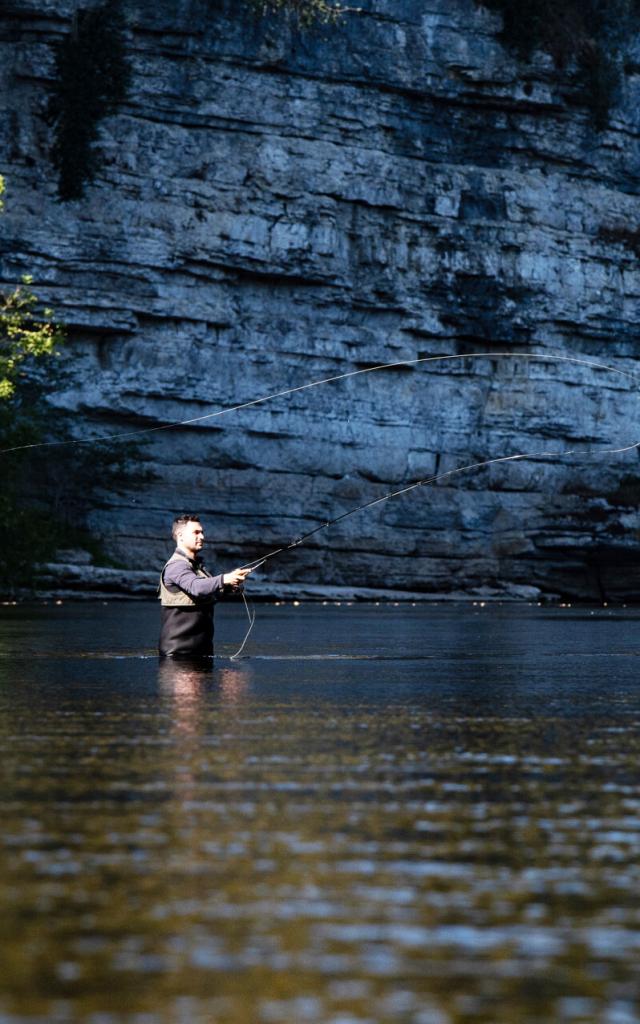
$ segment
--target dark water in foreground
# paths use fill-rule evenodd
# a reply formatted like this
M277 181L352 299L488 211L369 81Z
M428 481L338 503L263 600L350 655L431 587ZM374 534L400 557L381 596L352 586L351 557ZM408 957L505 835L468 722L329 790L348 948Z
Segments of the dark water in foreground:
M151 604L0 608L0 724L3 782L0 792L0 1024L80 1021L92 1024L460 1024L547 1024L552 1021L634 1024L640 1020L640 611L470 607L258 607L258 622L241 661L228 660L243 636L241 609L223 609L218 618L219 655L210 674L154 659L157 609Z

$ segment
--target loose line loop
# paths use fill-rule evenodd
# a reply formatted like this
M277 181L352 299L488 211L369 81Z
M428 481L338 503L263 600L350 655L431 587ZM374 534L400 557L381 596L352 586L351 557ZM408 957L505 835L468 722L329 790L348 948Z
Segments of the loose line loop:
M384 370L429 363L470 359L496 359L515 358L548 362L564 362L581 365L614 373L640 383L640 377L631 372L596 361L553 353L526 353L514 351L504 352L485 352L448 354L401 360L359 369L321 379L199 416L142 429L94 437L78 438L61 441L39 442L0 449L0 455L31 449L123 441L161 431L199 423L268 402L285 396L354 377Z
M513 358L531 361L569 363L614 373L640 385L640 377L634 373L598 361L554 353L524 353L519 351L445 354L400 360L354 370L313 381L206 414L143 429L102 436L26 444L0 450L0 455L45 447L57 447L108 442L119 442L161 431L203 422L303 391L358 376L389 369L438 362L480 359L502 360ZM357 513L421 487L433 484L455 475L495 464L520 460L555 459L571 456L591 456L620 454L640 448L640 440L619 448L588 450L571 449L561 452L518 453L471 463L439 474L424 478L375 498L320 524L289 542L246 564L242 568L256 568L272 558L302 544L313 536ZM231 659L236 660L243 651L255 622L255 611L250 610L244 590L242 595L249 622L249 628L241 646Z
M242 590L242 597L249 622L249 626L240 648L231 656L230 660L235 660L239 658L248 640L254 626L256 615L255 609L250 608L244 590Z

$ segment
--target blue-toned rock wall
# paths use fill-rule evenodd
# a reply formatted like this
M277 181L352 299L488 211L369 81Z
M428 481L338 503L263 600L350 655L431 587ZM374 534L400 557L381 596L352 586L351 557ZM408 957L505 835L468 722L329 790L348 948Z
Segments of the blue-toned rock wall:
M68 325L70 384L54 401L77 412L77 433L125 431L196 417L307 382L384 362L455 353L560 353L635 371L639 349L640 275L633 234L640 229L640 64L631 62L607 130L596 133L575 73L559 73L544 53L523 66L498 42L499 19L472 0L364 0L338 24L301 32L285 20L255 18L236 0L124 0L133 77L129 100L101 127L98 174L80 201L61 203L50 159L51 131L43 116L56 41L69 30L75 4L64 0L16 0L4 10L0 40L0 79L6 115L0 125L0 171L7 179L6 213L2 216L0 279L8 286L25 272ZM617 447L640 439L637 387L628 377L573 364L487 357L358 376L186 427L149 434L143 451L148 480L137 490L103 494L89 521L115 559L138 568L155 567L167 551L168 524L175 510L198 509L224 567L256 556L320 522L423 476L506 454ZM638 545L640 483L637 450L615 456L508 463L457 475L349 518L269 565L271 580L447 593L529 595L545 592L596 598L640 596Z

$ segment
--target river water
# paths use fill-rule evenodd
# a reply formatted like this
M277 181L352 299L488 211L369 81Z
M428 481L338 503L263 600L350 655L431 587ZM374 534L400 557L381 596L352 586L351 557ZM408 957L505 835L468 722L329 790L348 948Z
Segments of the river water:
M640 1019L640 611L512 606L261 606L242 660L229 660L245 633L241 607L218 612L218 653L211 671L156 661L157 607L146 603L14 606L0 609L0 724L3 782L0 792L0 1022L126 1024L547 1024L554 1021L636 1024Z

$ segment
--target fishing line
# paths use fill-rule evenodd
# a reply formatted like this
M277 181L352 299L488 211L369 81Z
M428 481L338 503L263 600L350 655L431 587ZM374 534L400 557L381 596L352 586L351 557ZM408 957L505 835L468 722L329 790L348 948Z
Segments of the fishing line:
M640 377L629 371L595 361L553 353L504 352L492 352L460 353L420 357L371 366L324 378L291 388L286 389L220 410L202 415L142 429L92 437L70 439L59 441L37 442L0 449L0 455L31 449L123 441L161 431L199 423L268 402L285 396L368 373L426 363L472 359L497 359L514 358L552 362L564 362L581 365L614 373L640 383Z
M519 460L558 459L569 456L590 456L619 454L640 448L640 440L620 448L612 449L578 450L574 449L556 452L521 453L489 459L464 465L433 476L423 478L401 488L393 490L343 513L332 519L325 521L306 533L279 547L263 555L258 563L250 562L238 568L254 569L263 564L269 559L300 545L317 533L359 512L391 499L407 493L416 488L429 485L454 475L495 464Z
M502 456L465 465L439 474L424 478L375 498L320 524L304 534L262 556L259 561L247 563L239 568L249 568L253 570L264 564L269 559L303 544L309 538L357 513L394 498L405 494L419 487L426 486L455 475L495 464L520 460L555 459L572 456L576 457L620 454L640 449L640 440L628 445L614 449L606 449L586 450L572 449L560 452L519 453L508 456ZM249 627L239 650L232 656L232 660L238 658L247 643L255 622L255 611L251 617L244 592L242 594L249 619Z
M244 604L247 614L249 622L249 626L243 641L239 649L232 655L230 660L236 660L241 654L248 640L254 625L256 616L255 608L250 608L250 607L243 589L241 592Z
M60 441L39 442L0 449L0 455L31 449L123 441L161 431L199 423L327 384L378 371L422 364L470 359L500 359L513 358L532 361L569 363L614 373L638 383L640 379L636 374L598 361L552 353L524 353L519 351L497 352L483 352L447 354L400 360L357 369L286 389L220 410L202 415L142 429L86 438L77 438ZM640 448L639 441L619 449L605 449L594 451L582 451L569 450L565 452L522 453L474 463L430 477L425 478L376 498L323 523L285 545L273 550L259 560L245 564L244 568L255 568L269 559L300 545L317 533L363 510L411 491L457 474L497 463L536 458L560 458L570 455L616 454ZM243 590L243 597L250 623L249 630L239 650L232 658L237 658L243 649L255 622L255 613L251 614Z

